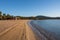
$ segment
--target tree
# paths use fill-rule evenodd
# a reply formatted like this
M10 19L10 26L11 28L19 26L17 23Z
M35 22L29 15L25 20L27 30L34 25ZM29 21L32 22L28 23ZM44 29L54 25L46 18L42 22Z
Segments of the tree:
M0 10L0 16L2 16L2 12Z
M2 18L2 12L0 10L0 21Z
M8 18L6 19L10 19L10 15L8 13L6 17Z
M3 17L4 21L6 18L6 14L4 12Z

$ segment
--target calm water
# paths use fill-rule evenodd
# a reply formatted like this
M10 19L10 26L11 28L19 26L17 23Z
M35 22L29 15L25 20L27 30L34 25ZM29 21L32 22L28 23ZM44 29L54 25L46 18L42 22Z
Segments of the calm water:
M51 32L55 33L58 38L60 38L60 20L38 20L33 22L39 25L39 26L50 32Z

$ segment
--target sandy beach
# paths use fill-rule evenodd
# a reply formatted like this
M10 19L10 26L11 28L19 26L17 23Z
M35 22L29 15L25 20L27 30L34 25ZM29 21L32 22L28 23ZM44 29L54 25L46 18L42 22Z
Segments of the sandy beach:
M27 24L28 20L1 20L0 23L0 40L36 40L35 36L33 32L29 26Z

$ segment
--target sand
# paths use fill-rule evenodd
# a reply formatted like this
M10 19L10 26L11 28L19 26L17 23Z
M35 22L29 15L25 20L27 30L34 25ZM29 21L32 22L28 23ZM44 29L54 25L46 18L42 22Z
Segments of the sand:
M27 23L29 20L0 20L0 40L36 40L35 35L32 30Z

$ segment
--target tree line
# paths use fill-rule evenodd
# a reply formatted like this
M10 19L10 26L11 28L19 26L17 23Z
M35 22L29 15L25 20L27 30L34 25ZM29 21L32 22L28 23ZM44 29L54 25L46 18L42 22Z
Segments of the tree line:
M17 16L11 16L13 15L2 13L0 10L0 20L14 20L18 19L16 20L23 19L35 19L35 17L29 17Z
M0 20L3 20L14 19L14 16L11 16L13 15L2 13L0 10Z
M17 16L11 16L13 15L2 13L0 10L0 20L15 20L18 19L16 20L23 19L25 20L26 19L37 19L34 17L29 17Z

